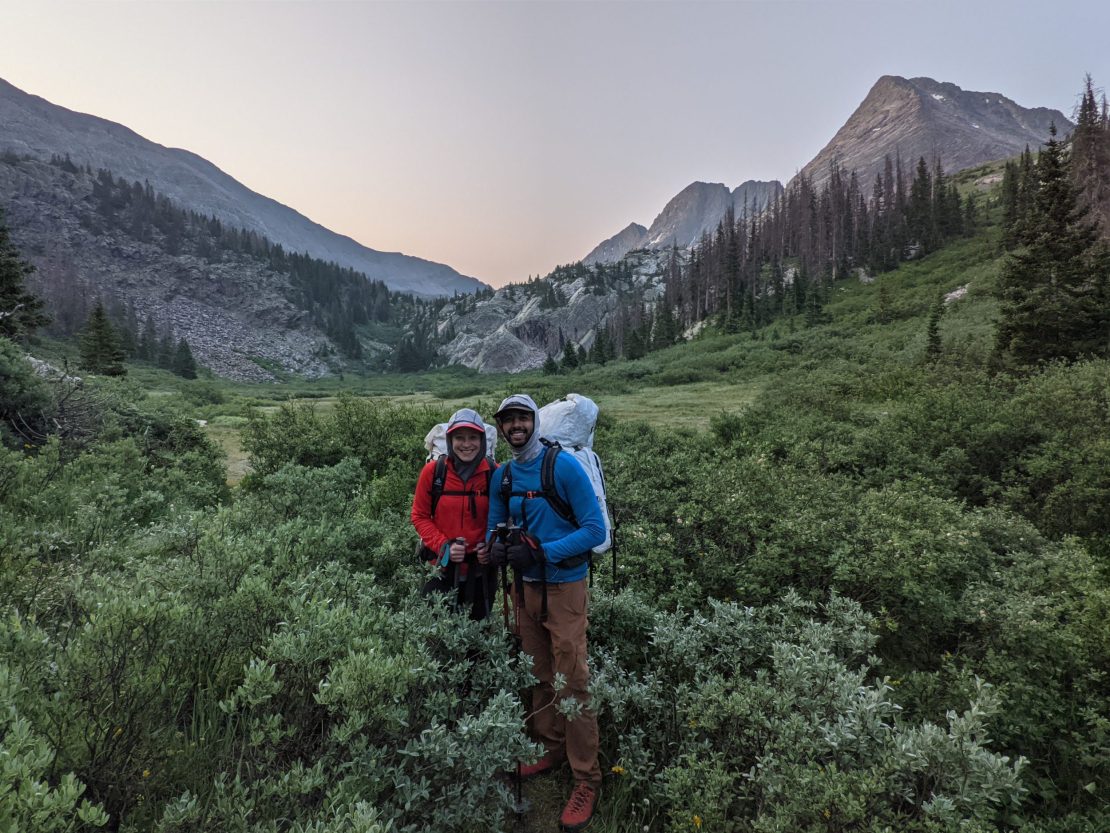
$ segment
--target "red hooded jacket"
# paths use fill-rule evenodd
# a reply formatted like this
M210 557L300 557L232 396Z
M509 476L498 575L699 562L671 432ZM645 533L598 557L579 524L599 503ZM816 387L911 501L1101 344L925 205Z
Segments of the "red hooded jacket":
M421 472L414 495L411 517L414 526L425 546L439 556L443 551L444 545L458 537L466 538L468 552L485 539L489 502L489 487L492 471L489 461L483 457L474 473L464 485L456 473L452 462L448 458L444 490L438 502L434 517L432 513L432 488L436 461L429 461ZM467 492L459 496L450 492Z

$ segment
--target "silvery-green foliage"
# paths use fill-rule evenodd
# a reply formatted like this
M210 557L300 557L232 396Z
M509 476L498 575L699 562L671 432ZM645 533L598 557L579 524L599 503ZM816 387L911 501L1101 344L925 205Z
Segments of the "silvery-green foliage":
M0 662L0 833L16 833L33 830L37 833L74 833L103 827L108 821L108 816L101 807L82 798L86 787L69 771L57 779L50 776L54 755L47 740L34 731L29 720L19 714L16 706L22 686L6 664Z
M998 699L984 686L966 712L949 715L947 728L904 719L889 684L875 678L873 621L856 603L834 596L820 608L789 592L780 603L757 609L714 601L705 612L655 613L648 668L667 669L667 674L625 672L606 648L595 649L593 691L606 736L616 735L605 748L617 757L616 770L622 788L664 803L672 830L689 830L695 818L708 829L769 831L864 829L958 830L969 824L994 824L1019 805L1021 764L989 751L986 723Z

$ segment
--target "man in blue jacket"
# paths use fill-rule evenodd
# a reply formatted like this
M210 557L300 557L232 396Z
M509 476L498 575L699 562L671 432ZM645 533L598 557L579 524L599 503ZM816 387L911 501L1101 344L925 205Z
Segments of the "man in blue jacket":
M512 449L512 460L502 468L508 472L493 479L488 520L491 541L489 561L513 567L516 579L513 596L516 624L523 651L534 659L533 672L539 682L532 690L531 733L547 750L537 763L519 767L524 779L548 772L568 761L576 784L559 822L566 831L579 831L591 821L601 780L598 758L599 735L596 713L589 708L587 648L587 580L589 551L605 540L604 520L588 476L570 453L559 453L554 457L553 484L559 511L543 490L541 471L546 454L554 453L542 445L538 408L528 395L515 395L505 398L495 416L500 433ZM573 719L567 719L557 707L566 698L574 698L583 708ZM520 528L520 534L506 536L497 531L500 523ZM567 686L556 693L552 684L555 673L563 675Z

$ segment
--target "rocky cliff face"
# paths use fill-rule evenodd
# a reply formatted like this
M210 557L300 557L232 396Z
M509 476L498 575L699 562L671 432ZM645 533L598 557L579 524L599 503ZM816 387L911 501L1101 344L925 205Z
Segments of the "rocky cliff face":
M731 191L723 184L694 182L670 200L648 230L634 223L618 234L598 246L583 259L584 264L614 263L635 249L661 250L676 245L685 248L693 246L703 234L712 234L730 207L739 216L766 208L784 189L778 181L765 182L747 181Z
M598 328L607 326L621 299L651 303L657 298L663 279L663 254L637 251L625 257L627 268L621 278L599 279L595 270L581 266L531 284L506 286L472 307L449 304L441 312L439 327L441 334L452 328L457 335L439 352L450 364L460 364L485 372L514 372L541 367L548 356L560 357L567 342L588 350L597 336ZM555 306L545 305L545 293L549 285L555 288L557 302Z
M309 321L306 313L289 302L287 276L271 271L259 261L244 257L228 258L214 264L187 254L172 256L155 243L142 243L118 231L94 232L90 227L91 180L40 161L0 161L0 202L5 206L5 220L16 246L37 269L29 278L29 287L46 300L52 314L69 311L78 327L98 299L133 307L140 321L152 316L161 332L170 327L177 337L186 337L197 361L219 375L242 381L268 381L275 378L268 366L312 378L328 373L336 352L334 344Z
M307 252L318 259L333 261L386 283L392 289L426 295L451 295L456 291L469 292L484 286L478 280L461 275L447 266L415 257L372 250L343 235L336 234L286 206L253 191L196 154L155 144L121 125L89 115L74 112L28 94L0 79L0 150L43 159L68 154L76 164L108 169L131 180L149 181L154 188L183 207L215 217L230 226L255 231L290 251Z
M632 223L616 235L601 243L584 258L582 262L586 265L593 265L597 263L610 263L617 262L629 252L643 247L648 234L648 229L637 223Z
M1020 153L1027 145L1035 149L1047 139L1049 126L1054 121L1061 134L1069 133L1073 125L1060 111L1043 108L1026 108L997 93L966 91L951 83L941 83L929 78L906 79L898 76L882 76L833 139L800 171L819 187L827 180L830 165L835 162L846 172L855 171L866 188L882 170L885 157L899 154L907 170L922 156L928 161L939 157L946 171L953 172Z

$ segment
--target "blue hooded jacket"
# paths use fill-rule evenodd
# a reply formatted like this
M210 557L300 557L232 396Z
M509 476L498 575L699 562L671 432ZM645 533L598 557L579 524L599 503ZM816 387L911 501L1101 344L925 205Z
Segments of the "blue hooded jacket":
M546 580L551 583L563 583L581 580L587 575L588 565L585 561L573 567L559 567L559 561L585 554L605 541L605 529L600 507L587 473L570 453L560 453L556 459L554 478L556 491L572 508L579 525L575 526L561 517L543 496L532 497L512 496L506 504L501 495L501 469L495 474L491 483L488 523L490 537L498 524L510 520L542 545L547 562ZM531 398L523 395L514 395L503 401L497 413L510 409L530 410L535 418L534 433L522 450L513 449L515 459L505 464L511 471L513 492L541 492L540 472L544 455L541 447L538 454L534 448L541 433L538 409ZM525 581L542 581L545 572L537 565L525 572Z

